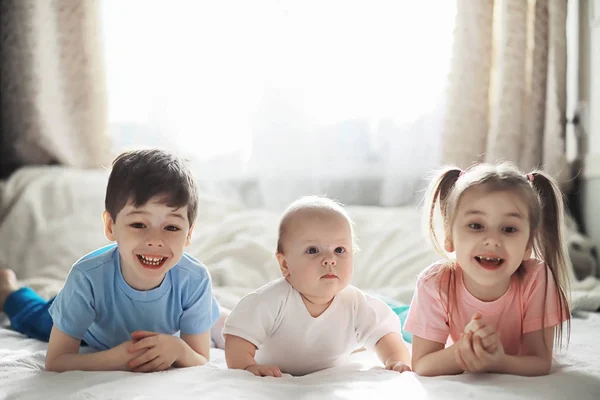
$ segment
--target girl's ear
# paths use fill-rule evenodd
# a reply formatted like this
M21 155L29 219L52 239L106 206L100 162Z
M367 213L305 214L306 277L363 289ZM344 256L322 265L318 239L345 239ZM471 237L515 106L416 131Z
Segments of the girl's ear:
M279 264L283 277L287 278L290 275L287 261L285 258L284 254L280 252L277 252L276 255L277 260Z
M104 229L105 237L110 241L115 241L114 228L114 222L110 214L106 209L102 214Z
M444 249L449 253L451 253L455 251L455 249L452 238L449 236L447 236L444 242Z
M531 259L533 255L532 254L533 247L532 244L532 240L529 240L524 253L523 259L524 261L527 260Z

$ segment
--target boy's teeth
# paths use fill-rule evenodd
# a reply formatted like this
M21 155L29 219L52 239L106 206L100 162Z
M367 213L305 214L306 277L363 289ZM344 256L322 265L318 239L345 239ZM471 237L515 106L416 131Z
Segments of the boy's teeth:
M158 265L166 258L164 257L151 257L140 255L140 259L146 264L153 265Z

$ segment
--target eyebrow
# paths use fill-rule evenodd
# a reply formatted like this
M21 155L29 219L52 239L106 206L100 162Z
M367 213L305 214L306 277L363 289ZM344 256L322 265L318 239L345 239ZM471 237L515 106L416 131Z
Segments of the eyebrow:
M481 215L485 216L488 214L484 212L479 210L469 210L465 212L465 216L476 215ZM511 217L520 219L524 219L524 217L521 213L517 212L510 212L503 215L506 217Z
M126 216L137 215L149 215L152 214L146 211L133 210L135 211L130 211L130 212L126 214ZM185 221L185 216L184 218L181 214L175 213L171 213L167 216L175 217Z

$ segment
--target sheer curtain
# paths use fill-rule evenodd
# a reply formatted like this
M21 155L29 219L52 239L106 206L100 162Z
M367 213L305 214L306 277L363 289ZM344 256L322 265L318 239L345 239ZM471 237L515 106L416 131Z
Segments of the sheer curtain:
M301 194L327 194L349 204L398 205L414 200L427 170L438 163L445 85L449 67L456 5L454 1L299 1L103 0L103 30L107 71L110 124L116 151L131 147L156 145L173 149L192 159L200 180L232 183L245 192L251 204L279 208Z

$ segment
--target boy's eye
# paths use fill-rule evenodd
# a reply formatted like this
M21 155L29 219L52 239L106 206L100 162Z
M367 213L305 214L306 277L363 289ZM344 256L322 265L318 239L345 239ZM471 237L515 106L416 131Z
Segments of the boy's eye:
M313 246L312 246L308 248L307 247L306 253L311 254L317 254L319 252L317 248Z
M163 229L170 231L175 232L180 230L180 228L176 226L170 225L168 226L167 226Z
M131 227L137 229L141 229L146 228L146 225L142 223L134 223L130 224Z
M505 233L513 233L517 232L517 228L513 227L507 227L503 228L503 230Z
M341 254L346 252L346 249L345 248L340 246L341 247L337 247L334 251L336 252L334 253L338 253Z
M483 229L483 226L481 224L477 223L472 223L468 225L469 228L475 230L479 230Z

